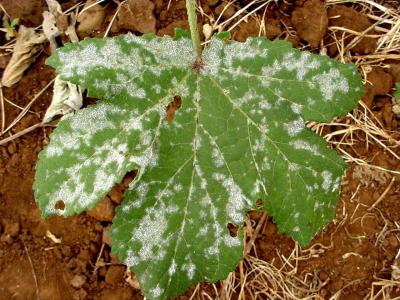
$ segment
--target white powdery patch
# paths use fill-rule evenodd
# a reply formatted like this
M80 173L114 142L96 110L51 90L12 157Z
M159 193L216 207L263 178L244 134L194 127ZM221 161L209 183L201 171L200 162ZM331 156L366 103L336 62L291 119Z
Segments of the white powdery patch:
M136 255L134 253L132 249L128 249L126 255L126 257L124 261L124 264L129 268L133 266L137 265L138 261L138 259Z
M173 190L177 192L181 191L183 188L182 184L178 183L177 183L173 186Z
M123 82L122 85L125 89L127 93L128 94L132 97L135 98L142 99L146 98L146 91L142 88L137 87L137 86L130 83Z
M265 99L264 99L260 101L259 104L260 109L264 110L268 110L271 109L271 104Z
M139 166L140 168L140 173L138 179L140 178L143 173L147 168L151 168L157 166L158 162L158 150L157 148L153 146L144 151L142 155L138 156L130 156L129 159L129 163L133 163Z
M204 50L202 55L203 59L203 62L204 66L201 71L205 74L209 74L214 76L218 73L221 63L221 53L224 45L222 41L218 39L212 39L211 41Z
M291 171L298 171L300 169L298 164L294 163L289 163L288 165L288 169Z
M335 192L339 190L340 184L340 180L341 178L339 177L338 176L332 185L332 192Z
M175 263L175 259L173 259L171 264L168 270L168 273L170 277L175 274L177 266L176 261Z
M264 171L271 170L271 165L268 157L266 156L265 156L262 161L261 166L261 170Z
M332 181L332 173L326 170L325 170L321 173L322 179L323 177L323 182L321 186L322 188L326 193L330 191L329 190L333 182Z
M302 110L303 106L299 104L295 103L292 103L291 106L292 111L296 114L300 114Z
M272 64L273 65L262 67L261 71L262 76L267 77L265 78L272 77L282 70L284 68L282 64L281 64L276 60L274 60ZM264 82L264 79L263 81L268 87L270 84L271 83L267 80Z
M229 235L224 235L223 240L226 246L230 247L234 247L239 246L241 245L241 241L236 237L233 237Z
M321 207L325 206L322 204L324 203L315 202L314 205L314 212L318 211L320 208Z
M234 182L232 178L229 178L223 174L217 173L213 174L213 179L214 179L221 183L228 195L228 202L226 206L226 212L233 222L240 224L244 222L244 210L251 207L251 201L243 193L240 187Z
M214 165L218 168L223 166L224 164L224 159L220 152L217 148L213 148L212 153L212 157Z
M244 107L243 106L252 102L258 98L260 98L259 97L253 89L248 89L242 97L236 100L236 101L240 107Z
M74 131L78 131L84 128L87 135L92 135L96 133L105 129L116 129L117 122L111 120L124 116L126 111L114 105L102 102L86 109L84 109L84 113L78 113L71 117L70 122L71 129Z
M349 85L347 79L343 76L341 74L339 70L335 68L331 68L328 72L324 72L321 74L315 76L311 79L318 82L321 92L326 101L332 100L335 93L338 92L342 94L346 94L349 90Z
M159 63L157 64L165 63L169 65L176 66L180 66L185 67L190 66L196 57L196 51L194 50L190 39L183 38L185 39L174 40L168 36L152 38L151 40L144 39L129 33L124 36L124 40L128 43L133 43L138 44L154 55L154 59ZM132 45L131 48L137 48L136 46Z
M262 192L266 192L266 188L263 182L259 179L258 179L254 182L253 186L253 190L251 192L251 196L254 197L260 196L261 191Z
M296 58L294 53L289 53L284 56L283 60L283 64L286 69L290 71L296 71L296 78L299 80L303 80L304 78L310 70L314 70L318 68L321 64L317 60L312 58L311 54L307 52L302 52L300 56L300 58Z
M123 115L124 111L112 105L102 103L92 107L85 109L85 113L80 112L69 118L70 132L66 132L61 134L52 136L52 142L46 147L45 154L48 159L55 156L60 156L67 150L78 150L82 144L90 145L91 138L97 133L107 129L117 129L117 122L112 122L110 118L117 118Z
M160 211L153 209L154 210L149 210L148 214L143 217L138 226L138 227L133 230L132 235L131 241L139 242L141 246L139 252L137 253L138 257L137 263L154 261L155 260L161 260L163 257L159 250L156 256L154 249L160 249L166 241L164 234L167 229L168 223L165 215L162 210Z
M104 144L95 151L100 153L104 152L106 157L103 161L102 166L103 168L107 168L110 164L115 164L117 168L116 169L116 173L120 172L125 165L127 161L126 154L128 150L128 145L125 143L118 143L120 142L117 138L113 138L110 142L111 143Z
M318 147L316 145L312 145L306 141L304 140L294 140L296 141L291 141L290 140L289 145L293 146L296 150L305 150L311 152L313 155L318 156L323 156L319 151Z
M200 167L200 166L196 161L194 166L196 174L199 177L200 181L200 187L202 190L206 190L208 183L205 177L204 176L203 172ZM195 191L194 186L192 192L194 192Z
M201 227L197 235L198 236L203 236L207 235L209 227L208 229L208 225L203 225L205 226Z
M196 268L196 266L192 263L186 263L188 264L183 264L181 268L182 271L186 271L187 273L188 279L191 280L193 279L195 274Z
M156 84L152 86L152 89L156 92L154 93L159 94L160 93L162 89L160 85L158 84Z
M291 137L295 136L299 133L305 128L305 124L303 119L300 116L298 119L293 121L286 124L285 125L287 132Z
M252 146L252 150L256 153L263 153L265 149L265 145L267 140L267 138L266 134L262 134L260 139L255 139L253 144L250 146Z
M266 59L268 52L267 50L261 50L257 47L252 47L251 40L247 39L245 43L234 43L226 44L224 48L224 64L228 69L232 69L233 67L232 65L235 60L241 62L246 59L250 58L254 58L258 55L262 55Z
M74 206L75 210L84 208L95 202L111 188L124 171L125 166L127 162L127 158L125 155L128 149L127 143L120 143L116 136L112 140L96 148L95 152L88 157L84 156L81 157L81 162L78 162L74 165L67 168L66 173L69 179L62 183L54 193L48 196L51 200L46 207L46 211L50 213L55 213L63 216L66 212L71 213L71 210ZM65 207L63 210L54 208L55 203L60 200L64 201ZM94 177L92 186L88 187L84 184L87 180L86 176ZM101 168L98 167L101 160ZM97 169L94 173L91 169Z
M157 285L156 288L155 288L151 291L152 295L154 298L158 298L164 291L165 290L159 287L161 286Z
M122 208L124 212L128 212L131 208L138 208L143 204L146 199L147 194L149 190L149 184L145 182L141 181L140 182L136 188L137 198L133 201L124 203ZM137 183L138 182L134 180L133 184Z

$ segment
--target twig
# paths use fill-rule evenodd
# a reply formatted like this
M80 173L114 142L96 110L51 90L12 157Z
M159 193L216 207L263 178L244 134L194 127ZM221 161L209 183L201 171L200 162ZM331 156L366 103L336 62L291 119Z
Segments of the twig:
M4 131L5 127L5 114L4 97L2 87L1 85L0 87L0 99L1 121L1 128L0 135L2 135Z
M97 274L96 273L99 267L99 262L104 249L105 244L103 243L100 250L98 257L97 257L93 272L93 274Z
M38 98L52 85L55 80L55 78L54 78L37 94L34 97L26 106L14 120L0 135L1 135L8 131L24 117L29 110L29 109Z
M103 37L107 37L109 32L110 31L113 24L123 4L127 2L127 0L125 0L120 3L119 3L115 13L114 14L103 36Z
M37 277L36 275L32 261L27 248L23 242L25 252L26 252L31 268L33 277L35 283L36 291L36 299L39 300L40 300L40 294L39 290Z
M370 211L374 208L382 201L393 185L395 181L395 177L393 176L390 183L389 184L385 190L382 194L375 202L371 207L366 210Z
M7 143L24 135L38 128L48 126L53 126L51 125L47 125L43 123L37 123L11 136L2 140L0 140L0 146L1 146Z
M263 212L263 213L256 227L256 228L252 234L252 235L249 242L248 242L246 246L245 253L246 255L249 254L259 233L262 227L265 222L267 217L267 213L265 212Z

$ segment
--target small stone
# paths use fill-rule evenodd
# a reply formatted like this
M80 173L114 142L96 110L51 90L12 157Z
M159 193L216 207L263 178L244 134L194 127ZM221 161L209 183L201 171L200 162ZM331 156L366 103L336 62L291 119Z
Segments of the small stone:
M291 20L294 26L300 37L309 43L313 48L317 47L324 36L328 27L328 17L325 8L324 4L319 0L309 0L305 2L304 7L299 7L294 10L292 14Z
M102 243L106 244L110 246L111 246L111 236L110 238L109 232L110 226L107 227L103 229L102 238Z
M12 244L13 240L10 236L11 235L5 234L4 234L0 236L0 242L3 242L8 244Z
M84 249L80 251L78 255L78 258L84 261L88 261L92 259L90 252L88 250Z
M84 8L90 7L91 8L85 10L83 13L78 16L77 20L79 23L77 30L78 32L85 33L89 33L93 31L101 29L105 16L105 10L101 5L97 4L95 0L88 0L85 4Z
M128 2L122 5L118 15L118 24L120 28L129 30L138 31L142 33L146 33L155 32L156 28L156 20L153 13L155 7L154 3L149 0L129 0Z
M128 287L120 287L122 288L118 288L107 290L103 290L102 296L98 299L101 300L131 300L133 297L133 290Z
M389 243L391 247L396 249L398 247L399 243L399 242L396 236L395 235L391 235L389 238Z
M15 143L11 142L10 142L7 148L9 154L11 155L15 153L16 151L16 147Z
M374 30L371 22L367 15L353 8L342 5L333 5L328 9L329 26L343 27L360 33L364 33L368 35L373 35L379 33ZM374 53L377 43L377 39L369 37L364 37L356 43L350 50L354 53L367 54ZM336 43L332 43L332 46L329 47L329 51L331 55L335 55L338 52L337 48ZM348 35L344 40L345 44L349 43L353 39L353 35Z
M338 291L342 288L344 283L343 284L343 280L339 279L335 280L331 285L331 287L334 292Z
M66 245L64 246L63 246L61 250L63 255L65 256L63 257L70 257L71 255L71 247Z
M99 268L98 271L98 275L101 276L105 277L107 272L107 271L106 267L103 266Z
M218 4L219 2L219 0L207 0L207 5L210 6L214 6Z
M215 13L219 16L223 11L223 16L221 17L225 20L226 20L232 17L236 12L236 11L233 5L229 5L227 8L228 3L222 3L215 9ZM225 8L226 6L226 10Z
M124 278L125 268L124 266L118 265L111 265L107 271L105 278L105 282L110 285L116 285L121 282L122 282Z
M87 298L88 294L84 289L79 289L78 293L77 291L78 298L79 300L83 300Z
M71 281L70 280L70 285L75 288L78 289L82 287L85 283L87 279L86 276L82 275L75 275Z
M88 211L88 215L93 217L99 221L106 221L111 222L113 219L115 214L114 207L113 203L109 197L106 197L100 201L92 210Z
M15 238L19 234L20 230L20 226L18 222L14 222L16 223L11 223L6 225L5 228L5 233L9 235L11 238Z
M121 264L121 262L118 257L119 256L114 255L110 253L111 261L112 264Z
M321 270L318 274L319 279L322 281L326 281L329 277L329 276L326 272L322 270L322 272Z

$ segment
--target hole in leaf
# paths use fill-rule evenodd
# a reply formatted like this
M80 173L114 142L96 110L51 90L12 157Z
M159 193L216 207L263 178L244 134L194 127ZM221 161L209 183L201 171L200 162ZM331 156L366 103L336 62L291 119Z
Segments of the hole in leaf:
M237 236L238 226L233 225L235 224L229 223L228 222L227 227L230 233L231 237L235 237Z
M61 200L59 200L55 203L54 208L57 209L64 210L65 208L65 203Z
M175 95L173 100L168 105L166 109L166 114L167 112L166 119L168 123L170 123L172 122L175 116L175 112L181 107L182 101L181 97L179 95Z

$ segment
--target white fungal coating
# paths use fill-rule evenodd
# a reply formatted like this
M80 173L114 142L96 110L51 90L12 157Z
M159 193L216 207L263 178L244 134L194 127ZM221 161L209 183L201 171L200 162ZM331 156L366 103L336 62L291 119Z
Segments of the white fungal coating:
M344 165L324 143L316 140L304 123L308 120L329 120L332 115L331 109L345 102L345 94L353 90L352 82L342 75L346 67L336 63L329 65L327 59L292 49L282 40L275 43L256 38L240 43L228 42L214 37L203 52L201 61L195 61L197 56L188 37L175 38L150 36L138 37L130 34L123 37L92 41L88 40L59 51L52 62L65 78L88 89L89 94L104 99L60 122L60 127L51 135L51 144L39 155L38 176L56 185L36 184L35 193L45 214L71 215L93 206L128 172L137 169L137 174L117 212L111 231L113 249L137 275L144 295L152 299L164 299L205 278L212 282L227 275L233 262L242 259L242 227L247 211L255 208L256 200L261 199L280 229L305 244L328 221L335 204ZM237 237L229 235L228 222L239 227ZM178 95L182 101L171 117L171 106ZM56 170L48 170L45 164L59 166ZM55 208L59 200L63 201L65 208ZM317 219L309 213L319 214Z

